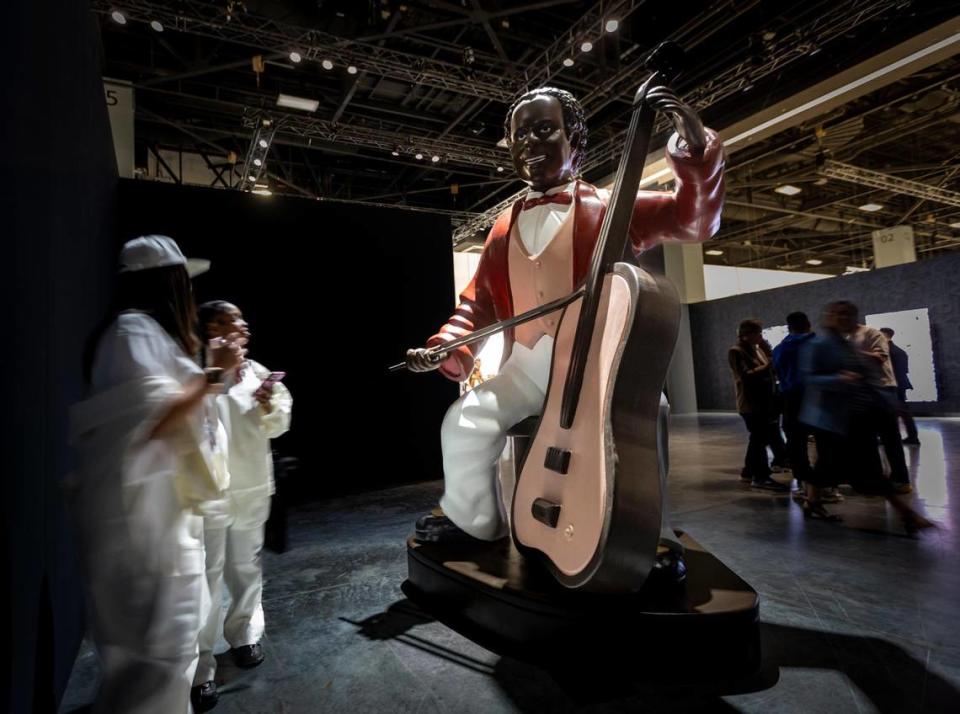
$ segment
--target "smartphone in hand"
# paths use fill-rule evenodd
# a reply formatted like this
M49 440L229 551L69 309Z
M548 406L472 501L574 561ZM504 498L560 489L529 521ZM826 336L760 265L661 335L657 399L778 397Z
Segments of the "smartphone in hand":
M277 372L271 372L265 380L261 384L257 391L263 390L268 391L272 390L273 386L284 379L287 373L280 371Z

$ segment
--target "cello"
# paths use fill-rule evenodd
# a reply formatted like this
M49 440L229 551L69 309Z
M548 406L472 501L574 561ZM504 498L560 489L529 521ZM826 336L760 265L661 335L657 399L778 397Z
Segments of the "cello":
M637 91L623 152L591 264L583 285L583 294L564 308L556 334L548 389L542 415L519 470L513 499L511 525L518 549L541 559L562 586L593 592L639 591L653 566L661 530L663 487L657 437L659 400L679 328L679 299L671 283L621 259L629 247L629 224L656 113L644 100L649 89L672 78L681 52L675 45L661 45L646 64L655 71Z

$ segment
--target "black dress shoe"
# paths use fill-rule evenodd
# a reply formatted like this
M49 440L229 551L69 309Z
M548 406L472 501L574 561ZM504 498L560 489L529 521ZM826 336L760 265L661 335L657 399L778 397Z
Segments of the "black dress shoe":
M218 702L218 693L215 681L208 681L191 688L191 702L195 712L205 712L214 708Z
M243 669L250 669L258 666L265 660L261 645L258 643L251 645L246 645L239 647L230 649L233 660L236 666Z
M450 543L481 542L480 539L475 538L459 528L445 515L428 514L418 519L415 526L415 539L420 542L427 543Z

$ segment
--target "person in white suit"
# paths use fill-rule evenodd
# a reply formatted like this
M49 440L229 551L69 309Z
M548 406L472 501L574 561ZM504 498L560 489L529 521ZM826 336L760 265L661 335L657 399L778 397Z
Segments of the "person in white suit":
M77 453L77 468L68 481L70 506L76 524L81 560L88 588L92 635L104 672L94 712L184 714L190 711L189 694L198 655L198 635L205 605L202 520L196 508L206 499L220 498L229 478L225 465L225 435L208 396L218 390L210 378L237 366L243 354L236 335L213 352L209 378L194 360L200 344L193 333L194 307L187 260L172 239L164 236L145 236L127 243L121 252L119 284L114 308L91 340L85 364L90 394L71 413L72 442Z
M252 668L262 663L265 657L260 643L265 627L262 603L262 572L260 556L264 540L264 526L269 514L270 498L274 491L273 468L270 441L289 430L293 399L284 385L271 379L271 372L257 362L246 358L234 373L227 376L225 393L217 398L219 413L228 433L228 461L231 479L225 498L207 505L204 518L207 581L213 606L200 634L200 661L194 680L193 702L197 711L207 711L216 704L218 697L215 678L216 662L213 652L221 619L225 638L231 647L231 654L236 665L243 668ZM236 333L249 340L250 333L239 309L226 301L213 301L201 305L198 312L200 330L205 340L215 340ZM221 607L223 584L227 588L231 601L224 618Z

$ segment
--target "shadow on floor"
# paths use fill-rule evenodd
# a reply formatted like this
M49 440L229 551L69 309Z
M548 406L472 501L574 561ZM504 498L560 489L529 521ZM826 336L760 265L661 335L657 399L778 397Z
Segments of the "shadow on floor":
M783 668L823 669L843 673L880 713L960 711L960 691L901 647L880 638L840 634L776 624L761 623L762 668L755 676L737 681L697 683L710 673L684 673L682 661L677 663L678 678L675 682L645 681L640 673L630 671L626 657L631 648L656 647L651 643L603 643L610 653L619 655L619 665L597 665L601 652L584 653L569 668L554 666L549 668L505 656L492 665L411 633L414 627L434 620L408 600L398 601L382 612L358 622L343 620L358 627L360 634L374 640L394 639L455 664L492 676L521 711L561 711L584 707L614 708L642 706L645 711L738 711L721 697L763 691L776 686Z

